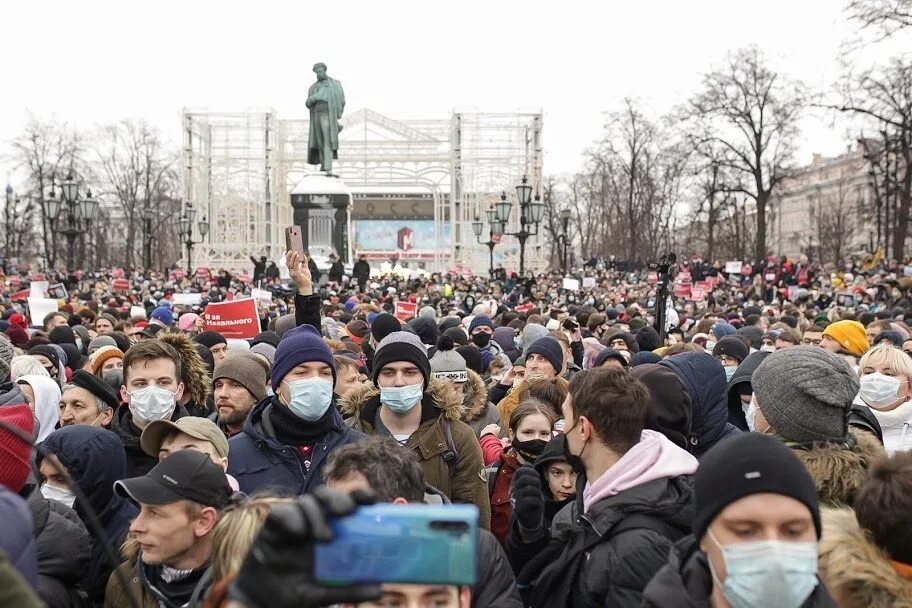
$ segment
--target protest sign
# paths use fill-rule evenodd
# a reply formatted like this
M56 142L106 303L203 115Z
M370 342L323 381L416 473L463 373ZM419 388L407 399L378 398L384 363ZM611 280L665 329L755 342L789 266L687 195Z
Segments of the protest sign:
M688 299L694 302L700 302L704 301L705 297L705 293L703 289L700 289L695 287L690 290L690 296Z
M395 304L395 309L394 316L401 321L405 322L417 315L417 304L408 302L398 301Z
M578 279L568 278L564 278L562 286L564 290L577 291L580 289L580 282Z
M49 286L49 282L44 280L35 280L30 283L30 298L44 298L48 291Z
M738 274L742 272L742 262L738 260L739 261L727 261L725 265L725 273L731 273Z
M123 291L129 290L130 286L129 280L121 278L112 280L111 284L112 290L116 290Z
M596 281L595 277L583 277L582 284L583 288L588 289L594 288L596 285Z
M532 303L528 303L516 306L515 311L518 313L525 313L529 311L534 307Z
M38 297L29 297L27 300L29 311L29 315L32 327L41 327L45 316L58 310L58 304L56 299Z
M15 301L25 301L29 298L30 294L30 289L25 289L13 293L9 295L10 300Z
M64 300L68 298L68 293L65 287L62 283L58 283L48 287L47 292L50 297Z
M273 294L270 291L256 288L252 288L252 297L256 300L268 306L272 303Z
M202 316L204 320L204 330L216 332L227 338L242 339L253 339L260 333L260 327L255 299L251 298L246 298L208 304Z
M685 298L689 298L691 294L691 287L692 287L690 282L683 282L681 283L675 283L673 289L673 295L676 297Z
M178 305L192 306L199 305L201 302L202 294L198 293L173 293L173 304Z

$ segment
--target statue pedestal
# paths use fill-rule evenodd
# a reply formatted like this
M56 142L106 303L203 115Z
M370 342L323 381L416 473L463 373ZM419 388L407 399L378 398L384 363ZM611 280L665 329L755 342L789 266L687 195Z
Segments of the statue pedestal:
M331 252L339 255L343 263L351 263L350 224L350 212L352 204L352 195L340 177L320 173L304 176L291 192L290 199L293 210L293 222L302 228L304 247L313 256L328 256Z

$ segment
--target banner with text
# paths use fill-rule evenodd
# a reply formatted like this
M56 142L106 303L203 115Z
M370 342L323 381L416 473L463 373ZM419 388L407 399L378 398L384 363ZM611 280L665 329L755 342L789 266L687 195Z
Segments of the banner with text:
M208 304L203 314L204 324L204 330L217 332L226 338L245 339L254 339L260 332L260 327L256 304L253 298L242 299Z
M417 304L408 302L397 301L395 304L395 311L394 316L401 321L405 322L417 315Z

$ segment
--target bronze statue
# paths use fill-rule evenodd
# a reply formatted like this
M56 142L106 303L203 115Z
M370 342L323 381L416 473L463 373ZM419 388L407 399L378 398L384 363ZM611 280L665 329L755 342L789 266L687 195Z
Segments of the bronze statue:
M310 111L310 122L308 142L308 164L319 165L324 172L331 173L333 159L338 158L338 134L343 129L339 123L345 104L344 93L340 82L327 76L325 63L316 63L313 68L318 80L309 88L306 106Z

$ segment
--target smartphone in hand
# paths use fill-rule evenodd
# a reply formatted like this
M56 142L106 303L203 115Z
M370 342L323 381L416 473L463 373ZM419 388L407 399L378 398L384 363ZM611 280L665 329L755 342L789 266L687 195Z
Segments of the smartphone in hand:
M286 243L286 250L298 252L299 256L304 259L306 255L304 248L302 231L300 226L293 225L288 227L285 229Z

